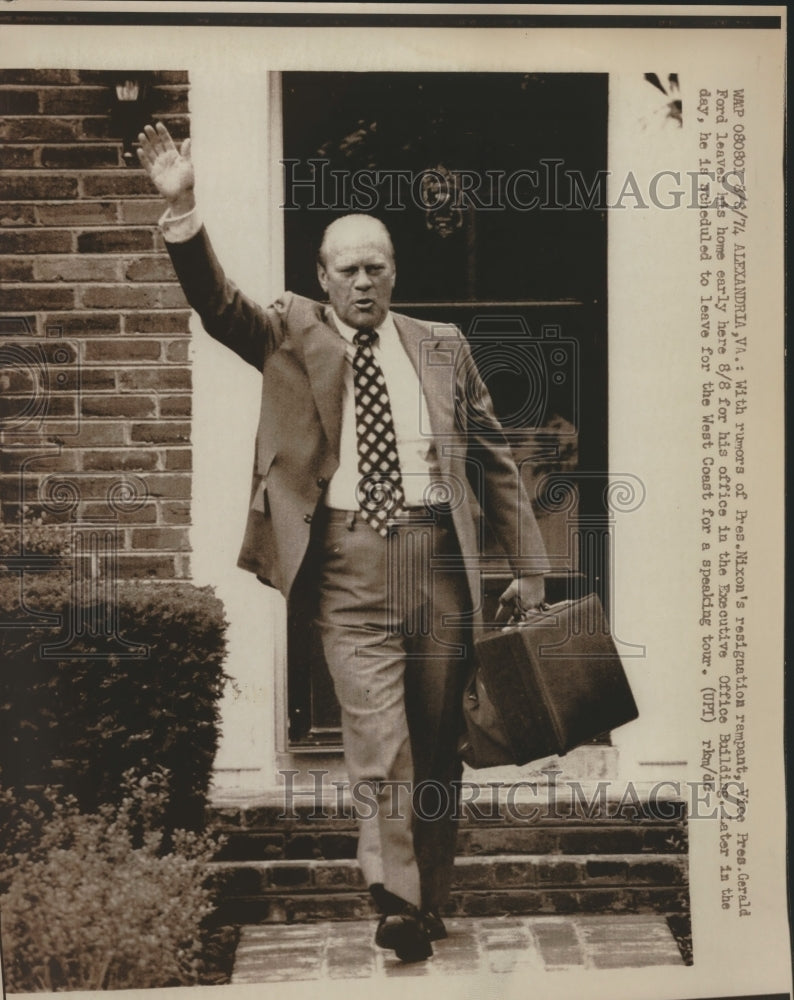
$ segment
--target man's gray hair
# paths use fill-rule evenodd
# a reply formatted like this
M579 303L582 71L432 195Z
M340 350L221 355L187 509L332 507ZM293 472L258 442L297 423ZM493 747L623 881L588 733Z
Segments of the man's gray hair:
M382 239L393 261L395 256L394 249L389 230L382 221L373 216L362 213L352 213L340 217L331 222L324 230L317 256L318 262L321 266L326 267L328 246L337 235L342 235L346 230L359 228L363 230L370 229L373 234Z

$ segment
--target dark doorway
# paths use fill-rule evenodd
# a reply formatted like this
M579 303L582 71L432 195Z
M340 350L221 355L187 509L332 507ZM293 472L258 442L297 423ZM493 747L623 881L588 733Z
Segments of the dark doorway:
M607 461L606 198L608 79L605 74L287 73L283 75L285 272L288 289L315 298L320 296L313 265L323 229L335 216L361 210L381 217L392 234L399 271L393 309L428 320L457 324L467 337L509 436L554 565L546 590L550 601L594 589L608 605L608 530L605 500ZM288 678L289 740L293 749L339 745L339 710L316 639L299 617L290 629ZM486 619L506 580L498 571L483 581Z

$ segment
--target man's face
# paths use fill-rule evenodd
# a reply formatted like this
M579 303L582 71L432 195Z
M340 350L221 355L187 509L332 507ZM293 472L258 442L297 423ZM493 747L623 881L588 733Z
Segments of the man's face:
M377 327L384 319L389 310L396 274L391 248L383 237L369 229L363 227L359 230L352 230L333 238L325 249L325 261L318 265L318 279L336 314L347 325L356 329Z

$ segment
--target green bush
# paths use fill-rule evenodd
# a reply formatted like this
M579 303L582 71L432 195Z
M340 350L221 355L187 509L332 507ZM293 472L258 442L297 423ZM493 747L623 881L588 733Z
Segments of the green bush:
M0 876L5 892L0 897L5 985L9 992L161 987L197 984L202 978L208 919L214 907L206 884L208 863L217 846L209 836L182 831L172 833L169 853L163 853L162 814L169 798L166 777L161 770L148 778L138 779L132 774L124 775L119 805L102 805L93 815L81 812L73 798L46 793L43 802L16 806L17 817L27 817L29 826L40 830L40 837L22 853L0 855Z
M63 571L24 574L0 567L0 780L6 787L55 786L74 796L86 812L120 800L121 775L132 767L147 770L166 769L172 777L172 794L164 819L166 828L197 828L201 823L219 736L219 704L224 685L225 621L223 607L210 588L198 588L188 583L160 584L147 581L119 581L113 599L118 615L117 635L94 626L112 620L112 605L73 599L70 562L65 559ZM137 651L145 654L129 657L123 654ZM45 648L63 644L60 651Z

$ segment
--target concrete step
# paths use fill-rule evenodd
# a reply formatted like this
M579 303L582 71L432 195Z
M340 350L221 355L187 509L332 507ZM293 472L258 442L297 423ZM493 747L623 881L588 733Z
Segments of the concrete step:
M483 856L460 856L456 860L452 894L446 913L461 916L515 914L685 912L687 905L687 857L681 854L567 855L498 854ZM219 891L221 917L228 923L285 923L324 920L353 920L375 915L357 863L351 859L271 860L257 861L221 861L213 863L213 882Z

